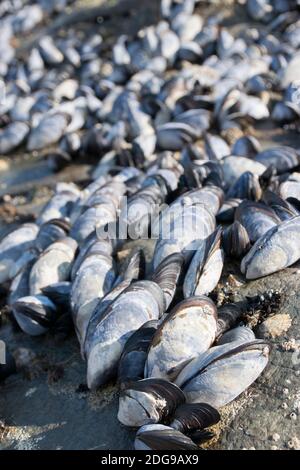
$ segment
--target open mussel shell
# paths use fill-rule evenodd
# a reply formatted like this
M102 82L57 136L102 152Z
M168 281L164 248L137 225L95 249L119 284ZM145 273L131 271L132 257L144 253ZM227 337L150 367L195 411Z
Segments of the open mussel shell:
M166 316L156 332L151 343L145 367L145 377L160 377L170 380L174 380L183 367L195 356L207 350L211 345L215 339L217 324L217 319L216 308L214 304L208 297L202 296L195 296L181 302Z
M270 229L261 237L256 242L241 262L241 270L247 279L256 279L273 273L292 265L300 258L300 241L299 237L300 225L300 216L296 216L283 222L277 226Z
M243 392L255 381L265 368L268 362L270 348L265 341L258 340L240 344L239 341L227 343L223 345L213 347L192 360L185 367L178 376L175 382L184 391L188 403L205 402L218 409L230 402Z
M53 284L47 286L42 289L42 294L49 298L56 305L61 308L65 308L68 309L70 304L71 282L67 281L63 281L65 282L61 282Z
M144 378L144 370L149 346L156 331L158 324L158 320L152 320L147 322L131 335L125 344L118 368L118 381L121 387L123 387L127 384L133 381L139 380Z
M191 261L184 280L183 289L184 297L188 298L194 295L208 295L217 285L222 273L223 265L223 252L220 246L222 229L219 228L205 239L199 242L199 246Z
M162 379L153 379L149 379L140 380L131 384L120 393L119 404L118 418L121 423L130 427L138 427L146 424L157 423L164 420L169 416L173 415L177 407L185 402L185 397L183 392L177 386L172 383Z
M152 281L156 282L160 287L163 291L166 303L166 310L169 307L175 295L179 278L181 274L184 263L184 256L180 253L174 253L169 256L162 261L158 266L154 272L152 276Z
M216 424L220 421L220 414L215 408L210 405L206 403L186 403L177 407L172 417L172 420L170 424L171 427L185 434L189 434L194 431L202 430L208 427L212 426Z
M228 257L233 257L238 259L242 257L246 253L249 251L251 245L250 244L248 233L243 225L240 222L236 221L224 230L222 236L222 245L225 252Z
M36 336L45 333L55 322L57 318L57 308L53 302L44 295L37 295L35 296L28 296L20 298L12 305L13 314L17 322L22 330L29 335Z
M197 446L189 437L174 429L168 426L163 425L159 424L149 424L141 427L138 431L135 440L134 444L135 450L198 450Z

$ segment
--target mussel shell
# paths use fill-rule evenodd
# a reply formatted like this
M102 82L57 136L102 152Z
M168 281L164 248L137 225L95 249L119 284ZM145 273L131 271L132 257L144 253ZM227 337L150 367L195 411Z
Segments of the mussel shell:
M239 221L235 221L232 225L224 229L222 236L222 245L226 254L229 258L233 257L238 259L250 250L250 242L247 230L245 228Z
M30 290L29 282L31 270L34 263L35 263L35 259L30 260L14 278L10 286L10 290L8 300L8 305L11 305L19 299L19 298L29 296Z
M140 380L131 384L121 392L119 400L119 407L118 418L121 423L127 426L134 427L138 427L146 424L157 423L164 420L169 416L173 415L177 407L185 402L185 397L183 392L174 384L165 380L148 378L149 379Z
M51 284L68 280L71 271L71 267L77 247L77 243L71 237L65 237L53 243L42 253L33 266L30 275L30 292L32 296L40 293L41 289Z
M259 238L241 262L241 270L245 275L247 279L256 279L278 271L295 263L300 257L300 245L299 241L300 219L299 215L283 222L277 226L271 228L263 235Z
M42 224L37 235L35 243L36 248L42 253L48 246L61 238L64 238L68 233L70 228L70 224L64 219L52 219Z
M229 199L225 200L218 213L217 214L217 221L223 223L231 223L234 219L235 212L237 207L239 206L242 201L242 200L238 199L234 198L236 199Z
M48 298L42 295L38 295L34 296L30 296L19 298L12 306L13 315L22 330L27 334L35 336L45 333L54 323L57 318L57 308Z
M193 142L198 136L198 132L191 125L183 123L177 122L172 123L167 123L162 125L158 127L157 132L157 143L158 147L162 150L174 150L172 151L181 150L187 144Z
M245 326L238 326L227 331L218 339L218 343L216 344L220 345L231 342L238 341L247 343L247 342L255 340L255 336L253 332L249 327Z
M175 122L182 123L190 126L194 129L197 134L197 137L200 138L203 132L209 128L210 124L210 111L203 109L192 109L176 115Z
M86 257L93 253L101 252L105 255L109 257L112 255L112 250L113 250L111 241L109 238L101 239L98 238L96 232L94 231L86 238L84 242L81 246L78 254L72 266L71 279L74 280L77 272Z
M205 136L205 149L208 156L211 160L220 160L230 154L230 149L226 141L219 136L206 133Z
M159 319L164 309L165 305L163 293L158 285L151 281L136 281L123 291L107 308L101 315L95 328L88 331L86 341L86 350L88 366L87 375L87 381L89 388L93 389L105 383L117 373L117 367L127 339L136 330L147 321Z
M174 414L172 416L172 420L169 426L185 434L189 434L194 431L198 431L216 424L220 421L220 415L218 411L210 405L206 403L186 403L177 407Z
M112 204L108 203L100 202L93 207L88 207L77 219L74 223L70 231L70 236L76 240L80 245L85 241L88 236L96 230L100 229L107 224L116 220L116 211Z
M220 248L221 235L222 229L219 228L205 239L199 242L199 246L192 259L184 279L183 289L184 297L187 298L194 295L208 295L216 286L221 276L223 265L223 252Z
M69 309L70 303L71 284L68 280L63 282L55 283L42 288L42 294L49 298L54 304L61 308Z
M231 187L227 193L227 197L233 199L233 198L238 199L245 199L252 200L256 201L260 199L262 194L262 189L261 189L258 176L248 171L244 172L238 179Z
M236 210L235 215L235 221L237 221L246 229L251 243L253 243L263 235L270 229L277 226L280 220L272 209L261 203L249 201L243 201Z
M272 119L277 122L283 124L291 123L299 119L300 115L300 110L299 106L293 103L283 102L278 102L274 107L272 113Z
M258 141L255 137L251 136L244 136L236 140L232 148L232 154L249 158L254 158L256 154L260 152L261 148L260 145Z
M181 372L177 378L175 383L182 388L186 396L188 403L205 402L218 409L230 402L243 392L254 382L264 369L268 363L269 347L265 341L256 340L248 343L232 342L220 346L216 346L192 360Z
M10 274L16 263L22 256L24 252L28 251L33 247L36 236L38 232L38 225L31 223L27 223L29 224L24 224L19 227L11 232L2 239L0 243L0 283L4 282L10 278Z
M140 380L144 378L144 370L149 346L156 331L158 324L158 320L151 320L142 325L137 331L132 334L126 342L124 348L118 367L118 382L122 388L129 383L135 381Z
M184 262L184 256L180 253L174 253L169 256L162 261L158 266L152 276L152 281L156 282L160 287L164 293L166 304L166 309L168 309L175 295L178 283L182 270Z
M134 252L136 253L130 255L124 267L122 267L122 272L117 279L115 285L122 280L135 281L143 278L145 271L145 258L144 253L141 249Z
M218 310L217 333L217 339L227 331L233 328L237 323L237 322L247 310L247 303L243 301L233 303L226 303L219 307Z
M30 134L28 138L27 147L28 151L39 150L57 142L61 138L71 119L69 114L64 113L60 112L56 112L55 114L46 115L35 128L32 129Z
M300 182L290 181L286 181L282 183L281 183L279 187L279 195L285 200L289 198L294 198L300 200Z
M295 216L299 215L298 210L291 204L287 201L283 199L277 194L269 190L266 190L263 195L263 199L272 209L276 215L279 220L282 221L287 220Z
M259 161L249 159L249 158L238 156L228 156L222 160L224 176L225 183L229 188L244 172L249 171L255 175L259 176L264 173L266 168L267 164L265 165Z
M135 439L134 446L136 450L198 450L197 446L190 438L179 432L170 427L158 424L152 425L146 425L141 427L138 431Z
M29 132L29 127L26 123L22 122L16 122L9 123L4 129L0 129L0 154L6 154L10 152L22 144L27 136Z
M106 293L110 291L115 280L115 271L113 261L111 257L100 251L92 252L92 246L90 251L84 258L72 282L71 295L71 303L72 313L79 341L83 344L88 324L93 312L99 301Z
M282 173L290 170L295 167L299 165L299 161L300 161L298 152L294 149L290 147L286 146L280 146L265 150L257 154L254 161L261 163L267 167L272 164L276 168L278 173Z
M188 203L177 206L175 214L171 205L166 217L163 216L160 234L155 247L153 264L155 269L168 255L175 253L182 252L186 258L190 258L197 247L199 240L206 238L215 229L215 219L213 215L201 202L197 203L193 203L188 197L184 200ZM169 217L169 224L167 221Z
M145 367L145 377L158 377L170 380L174 380L180 371L192 358L208 349L215 339L217 323L216 308L213 302L208 298L204 296L196 296L180 302L165 318L157 330L150 346Z
M78 199L80 195L80 192L76 185L72 183L59 183L57 186L56 191L54 195L45 206L42 211L37 220L37 223L40 225L52 219L59 219L68 217L70 214L74 204Z

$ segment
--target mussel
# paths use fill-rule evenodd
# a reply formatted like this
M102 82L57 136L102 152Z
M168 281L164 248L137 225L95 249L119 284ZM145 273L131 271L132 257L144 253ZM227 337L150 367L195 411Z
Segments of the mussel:
M213 302L208 298L204 296L191 297L181 302L166 316L157 330L151 342L145 367L145 377L158 377L170 380L174 380L186 364L194 357L198 354L207 350L215 340L217 328L217 319L216 308Z
M266 366L268 362L270 348L266 342L261 340L246 342L235 341L214 347L192 359L183 369L177 377L175 383L183 389L188 403L205 402L218 409L233 400L250 386L262 372Z
M300 216L297 216L283 222L276 226L271 228L263 235L259 238L241 262L241 270L245 275L247 279L256 279L278 271L295 263L300 257L300 249L298 232L300 225Z
M122 391L119 400L118 420L124 425L132 427L138 427L147 424L158 423L165 420L168 416L172 416L178 406L186 402L184 394L179 387L168 381L161 379L156 379L148 378L132 383Z

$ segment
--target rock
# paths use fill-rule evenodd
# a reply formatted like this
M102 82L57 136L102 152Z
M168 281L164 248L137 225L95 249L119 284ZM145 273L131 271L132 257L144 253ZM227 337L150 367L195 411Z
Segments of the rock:
M288 443L288 448L292 450L300 450L300 439L298 439L295 435Z
M247 390L241 397L220 411L224 418L221 426L219 440L213 444L213 449L238 449L254 447L258 449L269 449L273 448L282 449L296 448L299 444L300 435L299 418L300 391L299 386L299 366L300 362L299 345L299 334L300 320L299 316L300 302L300 291L296 288L300 281L300 275L293 267L250 283L240 289L236 295L237 299L245 295L253 295L258 292L262 292L272 289L281 292L281 305L278 314L271 316L274 329L279 331L274 322L277 317L286 319L286 324L290 323L289 330L282 329L280 335L271 339L272 349L269 363L264 372L254 385ZM280 435L274 446L269 436ZM295 291L294 296L290 295L290 291ZM289 323L287 317L291 318Z
M287 314L278 314L266 319L258 328L256 333L258 338L265 339L272 339L280 336L284 333L288 331L292 323L291 317Z

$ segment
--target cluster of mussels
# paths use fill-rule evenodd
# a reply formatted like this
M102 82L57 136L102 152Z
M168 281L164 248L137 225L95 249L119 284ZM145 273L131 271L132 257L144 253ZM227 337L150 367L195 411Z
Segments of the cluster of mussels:
M300 152L284 145L263 150L256 138L246 133L249 125L268 118L277 124L290 126L297 136L300 112L299 54L300 38L299 1L248 0L245 7L253 18L266 22L263 29L249 28L234 36L223 26L220 15L202 18L195 9L196 0L161 0L161 19L158 24L144 28L133 38L121 36L114 45L110 57L101 56L102 37L94 32L83 41L73 28L62 37L43 36L24 64L16 59L11 41L14 33L28 31L39 20L45 1L36 5L20 0L1 5L0 38L8 46L0 50L1 74L6 82L6 99L0 107L0 153L8 153L25 142L28 150L39 150L58 143L55 152L66 162L78 155L101 157L88 186L82 189L72 183L61 183L34 223L25 223L4 237L0 243L0 284L11 281L8 300L14 319L26 334L35 335L62 328L67 318L72 318L87 368L87 385L94 390L117 377L120 388L118 420L125 425L139 428L135 442L136 449L194 449L213 435L206 429L219 421L219 409L236 398L255 381L267 365L270 349L265 340L258 340L245 321L247 311L259 304L259 298L216 307L211 294L218 285L226 260L236 259L246 279L256 279L286 268L300 259ZM136 248L122 265L117 259L128 239L147 238L150 230L155 236L152 264L146 275L143 250ZM54 8L60 2L45 2Z

